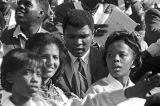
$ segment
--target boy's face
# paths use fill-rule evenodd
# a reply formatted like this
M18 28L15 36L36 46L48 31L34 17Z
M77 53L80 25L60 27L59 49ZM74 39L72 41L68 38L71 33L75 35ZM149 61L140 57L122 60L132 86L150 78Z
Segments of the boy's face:
M18 5L17 7L15 16L17 23L21 25L22 24L27 24L27 25L31 23L40 23L40 22L42 19L42 11L41 7L39 3L37 3L37 0L19 0Z
M41 69L34 69L28 66L28 67L23 68L18 70L12 75L11 74L12 84L13 82L12 91L13 95L15 94L20 96L21 97L28 97L28 98L33 96L36 95L36 94L39 89L40 88L42 79L41 78Z
M88 25L85 25L85 26L81 28L77 28L70 25L67 25L67 26L64 32L64 36L65 42L67 44L65 44L67 48L72 54L73 55L76 57L82 57L89 49L94 36L93 35L91 30Z

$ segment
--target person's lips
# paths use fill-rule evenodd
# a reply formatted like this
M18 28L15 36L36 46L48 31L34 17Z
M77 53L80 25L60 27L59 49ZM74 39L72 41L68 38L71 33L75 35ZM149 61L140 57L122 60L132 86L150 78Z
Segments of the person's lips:
M121 66L115 65L111 67L113 68L112 69L115 71L119 71L121 68Z
M39 86L35 85L31 85L30 88L31 91L35 92L39 90Z
M84 48L74 48L74 51L79 52L83 52L84 50Z
M55 71L55 67L53 66L47 66L47 70L44 72L48 73L53 72L54 69Z
M16 13L17 16L24 16L24 12L23 11L17 10Z

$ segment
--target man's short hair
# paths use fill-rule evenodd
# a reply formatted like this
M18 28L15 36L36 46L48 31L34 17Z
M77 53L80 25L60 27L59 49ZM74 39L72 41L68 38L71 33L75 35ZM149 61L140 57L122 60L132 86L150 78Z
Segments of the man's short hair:
M84 10L80 10L72 9L74 10L70 10L66 15L63 20L63 33L65 30L67 25L70 25L74 27L80 28L85 26L86 25L90 26L89 27L92 31L93 33L94 29L94 21L92 15L88 12Z

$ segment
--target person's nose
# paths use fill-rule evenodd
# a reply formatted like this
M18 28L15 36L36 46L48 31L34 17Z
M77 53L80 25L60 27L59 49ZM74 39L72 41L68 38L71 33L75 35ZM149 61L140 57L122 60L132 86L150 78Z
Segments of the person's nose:
M76 44L79 45L81 45L83 41L81 38L77 38L76 40Z
M24 4L20 3L19 3L17 7L17 9L24 9L25 8Z
M120 59L119 55L115 55L113 59L113 62L119 62L120 60Z
M51 56L50 56L47 61L48 64L50 65L54 64L54 58Z
M31 82L34 83L38 83L38 77L36 73L32 74L32 77Z

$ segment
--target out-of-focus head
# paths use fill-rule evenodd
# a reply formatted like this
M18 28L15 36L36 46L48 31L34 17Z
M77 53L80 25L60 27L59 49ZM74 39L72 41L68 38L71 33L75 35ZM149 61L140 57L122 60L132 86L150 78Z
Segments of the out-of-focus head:
M145 105L143 106L160 106L160 93L157 93L149 97L146 101Z
M42 60L41 60L39 56L27 50L23 49L14 49L10 51L3 57L3 59L1 67L1 82L2 86L6 91L11 92L17 93L17 94L25 97L29 97L34 95L38 90L40 88L41 84L42 76L41 78L42 69L44 65Z
M160 37L160 9L149 9L145 14L145 23L146 27L145 31L146 31L145 35L145 39L147 42L149 46L150 44L156 42ZM154 29L156 30L153 30Z

